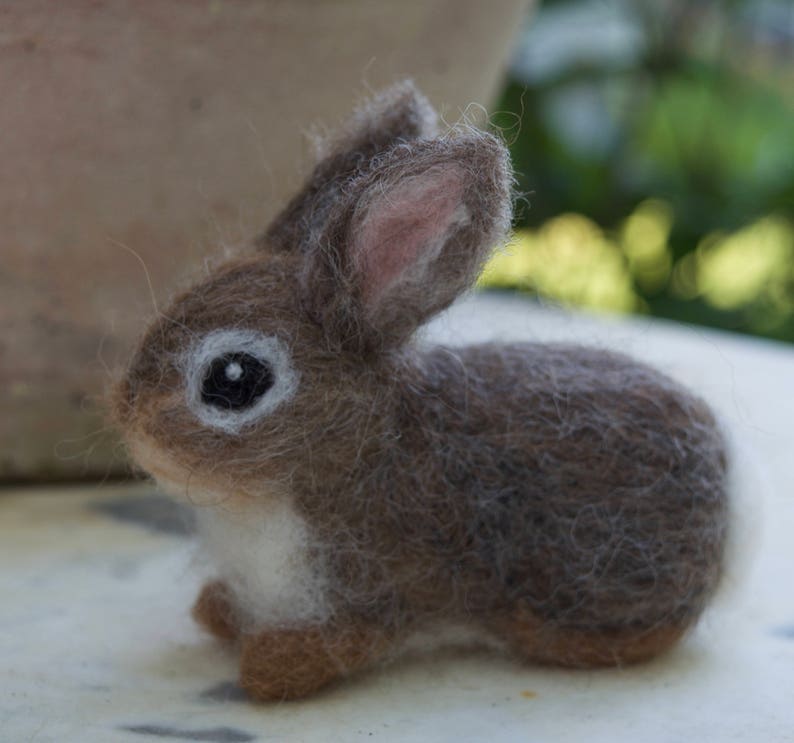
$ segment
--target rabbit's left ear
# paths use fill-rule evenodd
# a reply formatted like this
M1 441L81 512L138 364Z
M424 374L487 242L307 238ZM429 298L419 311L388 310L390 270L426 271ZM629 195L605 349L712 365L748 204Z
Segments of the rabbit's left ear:
M311 244L315 234L344 199L350 181L371 166L372 160L397 144L437 136L437 116L431 105L409 79L393 85L361 105L336 136L324 146L324 155L301 190L273 221L266 232L257 242L260 248L304 252Z
M504 238L511 216L510 171L506 147L490 134L476 132L393 147L350 185L346 196L349 208L330 223L307 260L304 286L309 306L330 332L364 347L379 348L404 341L422 322L447 306L474 282L489 252Z

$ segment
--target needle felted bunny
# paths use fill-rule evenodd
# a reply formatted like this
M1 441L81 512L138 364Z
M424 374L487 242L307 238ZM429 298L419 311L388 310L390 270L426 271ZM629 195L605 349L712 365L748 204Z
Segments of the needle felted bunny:
M215 635L239 642L242 686L256 699L295 699L395 654L416 634L462 628L519 659L575 667L609 666L648 659L672 645L698 617L720 578L727 524L724 443L706 405L659 372L617 353L583 347L526 343L421 349L412 339L415 330L473 284L485 259L509 227L511 177L506 149L494 136L466 128L439 134L430 104L407 82L391 88L360 109L315 168L309 180L249 253L226 262L174 301L149 329L115 395L115 410L134 457L169 493L195 503L200 535L218 576L204 588L193 610L197 620Z

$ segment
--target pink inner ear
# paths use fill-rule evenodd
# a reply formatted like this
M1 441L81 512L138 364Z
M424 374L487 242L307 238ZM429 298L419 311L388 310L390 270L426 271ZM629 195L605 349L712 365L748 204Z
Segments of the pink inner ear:
M367 204L365 215L356 226L351 246L353 262L361 284L362 294L367 304L377 303L389 288L407 278L419 280L429 263L439 255L451 226L462 219L463 169L454 164L447 164L434 167L419 175L407 178L376 196Z

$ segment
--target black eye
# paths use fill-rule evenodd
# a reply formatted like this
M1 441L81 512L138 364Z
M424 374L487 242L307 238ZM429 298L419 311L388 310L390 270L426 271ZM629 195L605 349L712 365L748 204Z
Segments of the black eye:
M275 381L273 371L268 363L252 355L240 352L224 354L213 359L204 375L201 387L201 401L220 409L233 411L245 409L253 404L273 386Z

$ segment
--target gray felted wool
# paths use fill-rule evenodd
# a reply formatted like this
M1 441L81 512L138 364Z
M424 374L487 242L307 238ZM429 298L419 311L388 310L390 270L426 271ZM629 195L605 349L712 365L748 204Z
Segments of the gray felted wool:
M340 677L394 656L420 634L460 638L459 630L521 660L581 667L630 663L651 657L672 645L699 616L720 578L727 527L726 458L722 436L705 404L665 376L620 354L576 346L517 344L419 350L411 339L415 329L473 284L488 253L509 228L511 176L505 146L492 135L462 127L439 135L430 105L410 84L403 82L364 106L330 147L305 186L248 253L227 262L175 300L146 333L115 398L115 411L133 454L167 491L196 505L202 543L218 574L193 607L196 619L217 636L236 641L241 649L241 684L258 700L305 696Z

